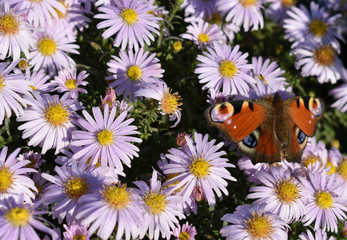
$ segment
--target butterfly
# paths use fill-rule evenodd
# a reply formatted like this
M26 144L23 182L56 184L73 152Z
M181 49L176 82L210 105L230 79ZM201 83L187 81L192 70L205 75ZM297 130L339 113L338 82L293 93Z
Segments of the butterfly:
M262 162L272 163L281 161L285 159L288 161L300 161L304 149L307 143L308 137L314 136L317 124L323 116L325 109L325 104L321 99L310 97L292 97L283 101L277 92L273 97L269 97L264 99L250 99L219 103L209 107L206 111L205 115L209 124L216 127L223 132L229 140L236 143L240 150L250 157L253 163Z

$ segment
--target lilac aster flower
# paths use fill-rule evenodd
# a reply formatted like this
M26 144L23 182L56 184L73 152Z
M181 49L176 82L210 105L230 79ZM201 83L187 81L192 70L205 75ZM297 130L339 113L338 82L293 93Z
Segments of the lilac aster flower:
M177 239L175 240L187 239L191 240L195 240L195 236L197 233L196 228L191 224L189 224L189 222L184 223L181 228L181 225L179 225L174 229L172 235Z
M219 27L215 24L210 24L207 22L202 21L204 20L199 20L196 22L192 22L187 28L187 33L182 34L179 36L185 39L191 40L197 45L201 48L207 46L211 46L214 41L216 41L220 43L222 43L226 41L226 39Z
M51 84L47 82L50 78L50 76L46 74L44 70L42 69L38 71L33 71L29 68L27 68L25 72L26 76L26 80L28 81L29 87L31 87L32 90L37 91L41 93L47 93L51 91Z
M55 70L59 71L64 68L71 68L75 66L75 63L73 59L66 54L69 53L80 54L76 49L80 48L77 44L73 44L73 41L66 38L66 36L68 29L57 31L56 26L52 25L46 27L44 32L37 31L34 35L35 42L33 49L30 53L30 64L34 66L34 70L44 69Z
M280 0L266 0L265 2L271 3L270 4L268 8L267 8L265 12L267 16L269 16L274 22L278 22L281 25L283 25L283 20L288 17L287 11L292 8L291 7L295 5L296 1L292 0L284 0L286 1Z
M15 61L20 58L20 53L23 52L28 59L29 57L29 50L33 45L33 40L32 35L29 24L24 16L24 12L12 10L8 11L0 7L0 61L11 55Z
M42 156L42 154L35 152L31 150L27 152L25 152L22 154L18 155L18 160L22 161L29 160L30 162L26 167L34 168L35 169L39 169L42 164L46 162L46 160L41 158Z
M211 0L207 1L203 0L184 0L183 4L182 2L181 8L185 9L185 16L192 15L196 18L206 19L208 18L212 18L214 13L217 12L216 4L217 0Z
M110 110L114 107L116 103L116 98L117 100L115 92L113 88L107 88L105 97L103 99L100 95L101 99L102 110L103 109L104 109L106 104L108 104Z
M79 147L72 158L77 159L81 158L86 159L91 158L90 163L94 166L99 160L102 166L108 166L115 168L119 171L123 170L122 162L126 164L129 167L134 156L138 157L138 148L130 142L141 142L141 139L128 135L138 134L136 126L130 125L134 119L129 119L125 120L128 112L123 112L116 118L117 109L113 107L110 112L107 104L104 110L104 115L99 107L92 107L93 117L85 110L82 111L84 117L77 120L83 130L78 130L73 133L73 140L71 143L72 146Z
M50 234L53 240L59 240L59 235L55 231L47 226L42 221L42 217L39 217L43 214L45 214L48 212L40 211L35 210L39 206L24 202L24 198L20 198L17 200L11 198L0 202L1 207L0 210L0 239L11 239L15 240L20 239L40 240L41 239L35 229Z
M320 8L318 4L312 1L310 3L310 12L304 5L300 5L300 8L294 7L286 13L290 16L284 20L285 38L294 43L294 48L299 42L304 42L308 40L312 40L319 44L326 45L331 44L339 53L340 47L339 40L345 41L344 40L341 34L338 30L339 26L336 20L342 16L338 14L330 17L324 8Z
M82 224L87 225L91 224L89 228L89 233L93 234L98 228L97 235L104 240L108 239L117 226L116 235L116 240L123 239L129 240L130 238L135 239L139 234L140 229L145 227L142 224L143 220L142 205L140 201L140 197L135 193L134 189L129 188L125 185L109 184L104 186L102 190L94 193L82 196L79 201L80 206L77 216L78 219L82 219Z
M178 223L177 217L181 219L186 217L182 214L180 204L183 202L181 197L177 195L174 195L173 189L169 187L163 188L161 183L158 179L158 174L154 169L152 176L150 180L150 187L143 181L135 181L134 184L140 189L135 189L135 192L140 196L141 200L140 200L143 207L144 217L142 224L141 222L140 234L140 238L143 238L148 231L149 239L153 239L158 240L161 233L162 238L170 239L171 233L170 229L173 230Z
M71 97L71 98L76 99L78 98L78 94L79 92L83 93L87 93L87 90L83 89L78 86L85 86L89 83L88 82L83 80L88 77L89 74L85 71L81 71L77 76L77 70L74 68L71 69L64 69L58 72L58 76L55 77L53 81L51 81L51 87L53 88L60 93L63 92L69 92Z
M333 237L327 238L327 233L321 229L316 229L313 236L312 232L309 230L308 229L305 233L301 233L299 236L300 240L335 240L335 238Z
M342 112L346 112L347 111L347 71L344 71L343 78L343 84L335 88L329 92L330 95L334 95L332 96L337 100L330 106L335 108ZM345 75L346 77L344 77Z
M268 211L279 216L284 222L289 223L298 221L302 217L304 213L305 207L305 201L304 197L302 193L302 187L300 183L296 178L292 176L291 171L287 170L283 168L270 168L270 171L266 172L259 172L257 175L258 180L261 182L261 186L252 187L250 190L251 193L246 197L253 199L258 199L253 203L261 204L265 204L264 211Z
M312 76L317 76L318 82L322 84L328 82L335 84L343 75L346 70L343 65L342 61L338 57L334 48L330 44L326 45L322 45L317 43L311 42L299 43L296 48L292 52L296 57L295 67L298 69L301 68L301 74L303 77Z
M25 81L25 76L22 74L12 74L10 73L18 63L19 59L11 63L3 62L0 63L0 124L1 126L5 117L11 118L12 110L16 116L23 114L23 107L26 107L28 102L20 95L29 94L30 88L27 81Z
M264 210L264 205L253 204L253 206L246 204L237 207L235 212L232 214L226 214L220 219L232 224L221 228L220 232L222 236L229 240L257 239L287 239L288 237L287 229L289 226L284 222L276 215L272 213L268 212Z
M181 101L181 97L177 92L173 93L172 93L170 88L169 88L165 82L161 81L157 83L159 84L148 84L144 85L144 88L139 90L136 94L136 96L142 96L147 98L151 98L157 100L159 103L159 111L160 109L162 115L167 115L171 118L168 120L172 121L176 120L175 124L174 124L170 127L175 127L180 122L181 118L181 110L180 106L182 105Z
M56 149L55 154L59 153L59 150L67 146L71 139L71 133L75 128L74 123L75 115L74 111L79 108L78 104L74 100L70 98L68 93L64 94L61 98L57 95L50 96L49 94L40 95L38 92L32 92L33 96L32 98L27 97L31 103L30 107L24 110L24 114L17 118L17 121L22 122L26 122L18 127L19 130L24 130L22 136L23 139L30 138L28 145L31 146L41 146L43 155L48 149Z
M110 2L113 5L104 5L98 9L102 14L95 15L96 18L105 20L97 25L97 29L108 28L102 35L104 39L108 38L115 34L116 36L113 45L117 47L121 46L123 50L128 46L130 49L134 47L136 52L139 50L139 44L142 48L145 44L149 45L154 39L153 34L159 35L159 26L158 21L162 19L150 13L155 8L145 0L122 0Z
M249 86L255 83L255 81L252 77L248 75L248 71L253 67L249 64L248 65L246 59L248 55L247 53L244 54L239 51L239 45L237 45L232 49L230 45L213 43L213 47L208 47L206 52L202 53L205 55L198 55L197 59L199 62L195 71L198 76L200 83L205 84L202 89L215 89L216 91L221 90L225 95L246 94L249 90Z
M203 190L205 198L210 205L214 205L216 202L214 192L216 193L219 198L222 198L222 191L225 195L229 195L226 187L228 183L225 179L236 181L235 179L226 168L229 167L236 167L232 164L228 163L228 159L221 157L227 153L218 150L225 144L221 143L215 145L216 140L208 141L208 133L204 137L202 134L194 133L194 141L188 137L186 138L187 144L182 149L170 149L168 154L164 155L172 161L164 167L163 171L165 175L173 174L178 175L165 182L166 186L176 183L173 189L180 189L180 194L184 200L188 199L191 195L194 188L197 184L201 186Z
M315 138L313 137L314 138L310 138L306 147L303 152L301 159L301 165L309 169L314 172L315 171L320 171L325 166L327 162L328 152L325 145L321 140L317 142Z
M245 32L249 31L250 27L252 27L251 31L255 31L264 27L264 22L263 17L261 11L262 5L262 1L258 0L251 1L229 0L218 0L216 4L218 9L218 10L226 14L226 21L230 21L237 26L243 26Z
M324 230L330 231L337 232L338 228L337 221L340 220L346 219L346 215L347 207L346 208L347 200L341 197L341 191L339 191L340 184L337 182L334 174L330 175L327 175L327 172L324 170L320 172L308 172L306 177L299 177L300 180L304 188L303 194L307 199L304 217L302 220L305 226L309 225L315 220L314 229L322 228Z
M36 198L33 191L37 192L37 188L35 187L34 183L30 178L26 176L27 173L36 172L36 170L29 168L23 167L31 162L27 160L19 161L17 158L18 153L20 152L20 148L18 148L7 157L6 158L8 147L2 147L0 154L0 200L11 197L18 199L21 194L26 202L31 202L31 198L32 199Z
M108 67L108 71L113 75L106 77L106 80L114 81L109 84L110 87L115 88L116 95L120 95L124 93L124 97L125 99L128 95L130 100L134 100L134 95L140 88L144 83L151 83L158 82L158 78L161 78L164 71L159 63L159 59L155 57L155 53L151 54L151 56L149 52L144 52L144 48L142 48L134 53L133 50L129 50L127 54L124 50L120 50L119 57L111 56L114 58L109 62L107 63Z
M79 224L75 222L74 222L70 225L69 226L64 224L63 226L66 231L63 234L64 237L63 240L76 240L78 239L89 240L92 234L89 233L87 227Z

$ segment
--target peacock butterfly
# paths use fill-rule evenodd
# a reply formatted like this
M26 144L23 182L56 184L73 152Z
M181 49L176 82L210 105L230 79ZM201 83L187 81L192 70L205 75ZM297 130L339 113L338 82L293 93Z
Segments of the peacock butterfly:
M283 101L278 93L275 93L274 97L269 97L265 99L250 99L219 103L209 107L205 113L208 122L223 132L229 140L236 143L242 152L249 156L253 163L262 162L274 163L285 159L288 161L300 161L303 150L307 143L307 137L314 136L316 127L318 122L323 116L325 108L324 102L320 99L311 97L293 97Z

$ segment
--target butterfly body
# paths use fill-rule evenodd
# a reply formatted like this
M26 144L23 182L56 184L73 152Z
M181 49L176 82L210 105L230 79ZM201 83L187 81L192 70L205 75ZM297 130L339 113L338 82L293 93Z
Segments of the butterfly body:
M207 109L206 113L206 117L209 123L219 129L226 135L228 139L236 143L242 152L246 153L250 157L253 162L277 162L286 159L289 161L299 161L301 157L303 150L307 143L307 137L314 135L315 129L318 121L322 118L324 111L324 104L322 100L317 98L303 97L292 97L283 102L278 92L273 97L265 99L247 99L221 103L214 105Z

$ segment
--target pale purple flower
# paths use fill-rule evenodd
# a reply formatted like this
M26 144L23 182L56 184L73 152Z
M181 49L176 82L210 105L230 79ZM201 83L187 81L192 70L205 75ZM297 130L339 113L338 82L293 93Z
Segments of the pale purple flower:
M29 68L27 68L25 72L26 76L26 80L28 81L29 86L33 91L37 91L41 93L47 93L51 91L51 84L47 82L50 78L50 76L46 74L44 70L42 69L38 71L33 71Z
M2 147L0 154L0 200L5 199L11 197L18 199L20 195L27 202L31 202L31 198L32 199L36 198L34 192L38 191L34 184L33 180L26 176L29 173L36 172L35 169L24 167L31 162L27 160L21 161L17 159L17 156L20 151L20 148L18 148L7 156L7 147Z
M39 169L42 164L47 162L46 161L45 159L42 159L42 154L40 153L35 152L31 150L27 152L25 152L22 154L18 155L18 160L23 161L28 160L31 162L25 167L30 167L35 169Z
M217 12L216 4L217 0L211 0L207 1L203 0L184 0L184 1L181 6L185 11L185 16L192 15L196 18L206 19L208 18L212 18L214 13Z
M19 59L11 63L5 62L0 62L0 124L1 126L5 117L10 118L13 111L17 117L23 113L23 107L27 107L28 102L21 96L25 94L29 94L30 89L24 75L20 73L16 74L11 74L11 72L18 63Z
M102 35L104 39L106 39L116 34L113 45L117 47L121 46L123 50L128 46L129 49L135 48L136 53L141 45L142 48L145 44L150 45L154 38L152 34L159 35L159 26L158 21L162 19L150 13L155 8L145 0L121 0L117 1L111 1L111 5L104 5L97 9L103 14L98 14L93 17L105 20L97 25L97 29L108 28Z
M135 97L144 97L149 99L151 98L157 100L159 105L158 109L162 115L166 115L170 116L169 121L177 121L170 127L172 128L177 126L181 119L181 110L180 106L182 105L181 96L176 92L172 93L170 88L168 87L166 83L162 81L158 81L158 83L148 84L144 84L142 88L136 92Z
M217 103L226 102L229 100L229 96L224 94L221 92L211 88L208 92L208 98L207 102L211 105L213 105Z
M33 41L32 32L30 28L29 24L26 18L24 17L25 11L7 10L3 9L0 4L0 61L12 55L14 61L20 58L20 53L23 52L28 59L29 57L29 50L33 45Z
M77 147L78 147L73 157L75 159L83 158L84 162L90 158L90 163L94 165L100 162L102 166L109 166L116 169L121 172L123 169L122 163L125 163L129 167L134 156L138 157L139 148L134 145L130 142L141 142L141 139L129 135L140 134L136 131L137 127L131 124L135 119L126 119L127 115L127 112L122 112L117 118L116 116L117 108L114 108L110 111L107 104L103 114L99 107L92 107L93 117L83 109L83 118L78 119L78 122L82 129L74 132L73 133L71 145Z
M327 238L327 233L321 229L316 229L313 235L310 230L308 230L305 232L300 234L299 236L300 240L335 240L335 238L333 237Z
M222 193L228 196L228 192L226 188L228 184L226 180L237 181L226 168L235 166L229 163L227 158L221 157L226 154L225 151L219 151L224 144L220 143L215 145L216 140L208 141L208 134L204 135L194 132L194 141L186 136L187 143L183 148L177 149L173 148L169 150L165 157L171 160L170 163L163 167L164 174L168 175L173 174L178 176L171 178L164 183L165 187L174 183L174 190L179 189L179 193L183 198L184 201L190 197L196 185L199 185L203 188L204 196L210 206L214 205L216 203L215 192L219 198L222 198Z
M73 223L69 225L65 225L65 223L63 226L65 230L65 231L63 234L64 237L63 240L76 240L78 239L89 240L92 234L89 233L87 227L79 224L75 222L73 222Z
M138 195L133 189L129 188L125 185L120 185L113 183L115 184L110 184L104 185L102 190L82 196L79 201L80 207L76 217L81 220L83 225L89 225L89 233L92 234L97 230L97 235L104 240L108 239L116 227L117 229L115 239L119 240L124 239L128 240L137 238L140 232L140 229L144 229L143 222L142 204Z
M50 96L49 94L40 95L38 92L32 92L33 97L28 97L28 101L31 102L30 107L26 108L21 116L17 118L17 122L26 122L18 127L19 130L24 130L22 134L22 139L29 138L28 146L41 146L43 155L48 149L56 149L55 154L59 153L59 150L67 146L71 139L71 133L75 128L74 123L76 116L74 111L80 109L79 103L69 97L68 93L64 94L61 98L57 95Z
M104 109L106 104L108 104L110 110L114 107L116 103L116 98L117 100L115 92L113 88L107 88L105 97L103 99L100 95L101 99L101 103L103 111Z
M272 213L268 212L264 210L264 205L253 204L253 206L247 204L238 206L233 214L226 214L220 219L232 224L228 225L220 229L220 234L228 240L262 239L279 239L283 240L288 239L288 235L287 230L290 227L276 215ZM261 224L257 224L257 222L261 222Z
M69 92L72 99L77 99L78 97L79 92L87 94L87 90L83 89L78 86L85 86L89 83L88 82L83 80L89 76L89 74L85 71L80 71L77 76L77 72L76 68L71 68L73 69L64 69L58 72L58 74L51 82L51 87L53 88L60 93L63 92Z
M303 152L301 159L301 165L311 170L312 171L320 171L326 165L328 156L328 151L323 141L317 141L315 137L312 138L309 138L309 140L306 147Z
M226 39L223 33L220 29L217 24L209 24L209 23L202 20L198 20L197 22L192 22L187 28L187 32L180 35L181 38L187 39L192 41L201 48L207 46L211 46L214 41L216 41L220 43L226 42Z
M191 224L189 224L189 222L184 223L181 228L181 225L179 225L174 229L172 234L176 239L177 240L185 239L190 240L195 240L195 236L197 233L196 228Z
M303 186L303 194L306 198L306 204L304 218L301 220L305 223L304 226L310 225L311 223L315 222L314 229L322 228L324 230L330 231L337 232L338 228L338 220L346 219L347 203L346 198L342 198L341 195L342 194L339 190L341 184L338 183L334 174L330 175L327 174L326 170L319 172L312 172L308 171L305 177L298 177Z
M39 206L25 202L23 198L20 198L16 200L12 198L0 201L1 208L0 209L0 239L8 239L15 240L19 239L24 240L39 240L41 239L35 229L50 234L53 240L58 240L59 236L53 229L47 226L48 221L43 222L42 214L48 214L44 211L39 211L35 209Z
M181 196L175 195L173 189L170 187L162 187L161 183L158 179L158 174L154 169L152 176L150 180L150 187L143 181L135 181L134 184L139 188L133 190L140 196L140 200L143 210L144 218L139 229L140 234L140 238L143 238L148 231L149 239L153 239L158 240L160 236L163 238L169 239L171 236L171 230L175 228L178 223L177 217L181 219L185 217L182 212L180 205L183 201Z
M288 17L287 11L289 10L295 5L296 1L290 0L286 1L280 0L267 0L264 2L270 3L269 7L267 8L265 12L267 16L269 16L274 22L278 22L282 27L283 24L283 20Z
M264 28L264 20L261 11L262 5L262 1L258 0L252 1L228 0L218 0L216 4L219 11L220 11L226 14L226 21L230 21L237 26L243 26L245 32L250 30L253 31Z
M202 89L213 89L216 91L220 91L226 95L232 95L239 94L243 95L247 94L250 88L255 82L255 81L248 73L252 66L248 63L246 59L248 55L247 53L244 54L239 51L239 45L236 45L233 49L230 45L213 43L213 47L207 47L207 52L197 56L198 63L195 72L198 76L200 83L205 84Z
M34 46L30 54L30 64L34 66L33 70L37 71L42 68L46 70L47 69L53 71L57 70L58 71L65 68L74 68L75 64L74 60L66 54L69 53L79 54L78 50L79 46L69 39L66 36L68 29L57 31L56 26L52 25L53 26L47 26L42 32L37 30L34 36Z
M145 83L153 83L158 82L158 78L162 78L164 70L162 69L158 59L155 53L151 54L151 56L149 52L144 52L143 47L134 53L132 49L127 52L120 50L119 57L113 56L111 61L107 63L108 67L108 71L113 75L106 77L106 81L112 81L109 85L109 87L115 88L116 95L121 96L119 95L124 94L124 99L129 96L129 100L134 100L134 95L141 87Z
M335 108L342 112L346 112L347 110L347 71L344 71L342 78L343 82L344 83L335 88L328 93L331 95L333 95L334 99L336 99L336 101L330 106Z

